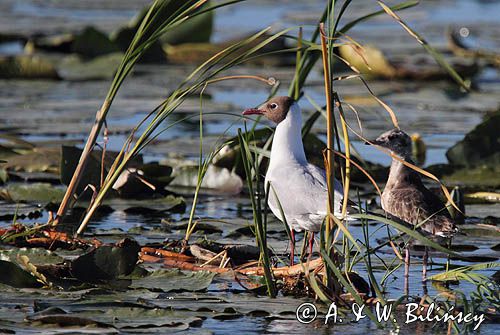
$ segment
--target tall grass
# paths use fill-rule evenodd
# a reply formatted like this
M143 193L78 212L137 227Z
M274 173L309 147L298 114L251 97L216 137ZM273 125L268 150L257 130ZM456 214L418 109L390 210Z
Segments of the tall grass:
M245 172L248 189L250 196L252 207L255 233L260 252L260 260L264 270L264 275L268 293L271 297L275 297L277 292L271 269L271 263L267 245L267 202L271 185L266 185L265 193L262 186L262 182L260 177L258 160L251 151L249 145L253 132L245 132L245 135L239 128L238 136L243 165Z
M89 208L77 232L77 235L82 233L91 218L109 190L126 167L130 160L135 156L149 143L159 135L157 131L160 126L184 101L188 97L204 87L208 84L218 82L217 78L222 73L230 68L243 63L253 56L265 46L286 33L291 29L286 29L267 38L253 47L248 46L270 29L265 29L248 38L228 47L216 54L199 66L180 84L178 88L151 113L148 118L134 128L116 159L94 201ZM145 128L141 134L134 140L136 134L141 126Z
M56 225L63 219L74 195L82 176L88 160L113 102L121 86L136 64L144 54L158 39L162 35L168 31L188 21L194 17L221 7L236 3L243 0L236 0L219 3L206 8L201 7L207 3L207 0L188 0L165 19L164 14L171 9L171 1L165 0L155 0L150 7L139 26L137 31L128 48L119 66L101 107L97 112L95 120L84 147L78 164L59 207L55 219L50 223Z

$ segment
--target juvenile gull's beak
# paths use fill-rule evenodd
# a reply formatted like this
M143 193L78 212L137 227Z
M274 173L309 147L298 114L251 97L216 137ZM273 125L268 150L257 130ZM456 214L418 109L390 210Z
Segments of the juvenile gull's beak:
M247 109L241 114L246 115L262 115L265 113L262 110L254 108L249 108L251 109Z

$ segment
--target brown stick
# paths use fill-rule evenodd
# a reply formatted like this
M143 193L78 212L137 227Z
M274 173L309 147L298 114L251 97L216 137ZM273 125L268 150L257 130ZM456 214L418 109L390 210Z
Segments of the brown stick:
M221 268L214 266L201 266L178 259L163 258L145 253L142 251L140 254L140 259L145 262L157 263L162 262L165 267L181 269L181 270L200 271L206 271L218 273L225 273L231 271L246 275L253 275L264 276L264 267L253 267L242 269ZM307 263L301 263L288 267L284 267L272 268L273 275L276 277L282 277L293 276L316 269L323 265L321 258L319 258ZM178 256L179 255L186 257L190 257L181 254L171 253ZM148 249L158 250L159 249L147 248Z
M162 249L158 249L147 247L142 247L141 249L141 253L146 254L153 254L149 256L153 256L158 257L158 255L168 258L173 258L181 261L190 262L194 262L195 258L193 257L177 253Z
M294 276L305 272L310 271L315 269L323 264L321 258L316 258L318 259L313 260L308 263L300 263L293 266L286 267L272 268L273 275L276 277L283 277ZM236 270L237 272L248 275L257 275L261 276L265 273L263 267L254 267L238 270Z
M202 267L198 265L173 259L164 259L163 264L165 267L174 268L185 270L196 271L206 271L218 273L225 273L231 270L232 269L226 268L221 268L214 266L206 266Z

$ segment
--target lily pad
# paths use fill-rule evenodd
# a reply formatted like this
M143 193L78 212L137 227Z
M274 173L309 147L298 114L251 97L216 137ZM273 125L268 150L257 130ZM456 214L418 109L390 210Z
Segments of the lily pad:
M88 60L75 55L66 56L57 66L57 71L62 78L66 80L77 81L88 80L107 79L111 79L114 75L123 57L122 52L114 52Z
M12 183L1 189L1 197L7 201L16 202L31 202L45 205L51 202L53 203L57 203L61 201L64 195L65 191L61 188L54 187L53 185L45 183L16 184Z
M121 51L125 52L130 44L130 43L135 35L136 29L137 28L125 26L113 32L110 36L111 40L117 45L118 45ZM144 53L139 62L144 63L153 63L157 64L166 62L166 57L161 45L159 41L154 41L148 50Z
M446 155L450 163L454 165L467 167L482 166L486 166L494 167L500 165L500 111L497 111L488 117L471 131L465 135L464 139L457 143L447 151Z
M145 215L164 215L167 213L184 213L186 209L186 203L183 197L173 195L169 195L164 197L149 199L121 199L117 198L104 200L104 204L111 206L114 210L121 210L130 213Z
M14 56L0 57L0 78L15 78L38 79L59 79L59 76L53 63L49 60L40 56L22 55Z
M120 276L125 276L131 273L134 269L138 259L138 254L140 247L138 243L133 240L127 238L112 246L107 245L98 247L72 261L71 266L71 273L78 279L85 282L97 282L103 280L110 280L115 279Z
M57 35L36 37L31 41L26 44L25 49L30 49L34 51L38 50L42 50L50 52L71 53L71 48L75 39L75 35L69 33L67 34L59 34Z
M176 291L176 292L183 291L201 291L207 289L212 282L215 275L214 273L206 271L190 272L183 272L179 270L169 270L161 269L152 272L145 277L137 280L133 280L131 287L134 288L145 288L155 290L160 290L165 292Z
M35 288L43 286L37 279L28 272L19 267L18 265L9 261L0 260L0 283L8 285L13 287L20 288Z
M108 37L107 35L93 27L86 27L81 33L76 36L71 46L72 52L82 55L82 56L91 58L93 57L100 56L112 53L119 51L118 46L113 43Z
M163 45L169 63L180 64L196 64L204 61L217 53L238 42L246 39L251 36L242 36L242 37L230 40L220 43L184 42L177 44L168 43ZM282 66L293 65L295 61L295 52L281 52L278 54L269 54L254 58L248 61L247 64L266 66ZM274 51L281 51L286 48L285 38L277 38L265 46L259 53L266 53ZM268 34L264 34L257 38L246 46L239 50L235 50L235 57L241 55L245 52L263 42L271 36Z
M44 249L40 248L15 248L7 250L0 250L0 259L3 260L14 262L16 261L18 256L27 256L32 264L38 265L43 264L54 264L59 263L64 261L64 258L49 250Z
M472 168L457 169L453 173L443 176L442 179L446 184L451 186L453 185L466 186L469 188L483 190L486 188L494 189L500 187L500 164L496 166L491 166L483 165Z
M59 148L45 148L35 148L22 154L11 156L6 158L6 162L3 166L7 171L26 172L44 172L59 173L59 165L61 154Z
M34 316L27 319L33 323L48 324L57 325L57 327L85 327L90 326L102 328L114 328L112 325L75 315L59 314L49 314L51 315Z
M169 309L128 307L115 307L104 311L97 309L90 311L80 312L79 315L87 316L92 319L103 323L112 324L117 328L122 329L133 329L163 327L170 329L188 329L190 325L200 324L202 319L195 316L192 312L191 315L184 312L173 311ZM168 333L166 330L164 333Z

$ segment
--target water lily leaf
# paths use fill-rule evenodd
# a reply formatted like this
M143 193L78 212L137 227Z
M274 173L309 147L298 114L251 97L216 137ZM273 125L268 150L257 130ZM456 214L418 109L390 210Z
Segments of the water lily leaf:
M306 301L297 297L285 296L279 296L276 298L271 298L263 296L259 296L249 293L233 294L229 296L215 296L211 294L183 292L185 293L179 293L174 296L165 294L164 296L172 299L163 299L154 301L157 305L166 308L171 308L175 310L207 311L221 313L241 314L245 315L262 311L274 318L287 318L294 317L297 306Z
M462 140L457 143L446 152L446 156L451 164L459 166L472 167L481 165L484 166L497 167L500 163L500 111L497 111L488 117L467 134Z
M95 326L103 328L114 328L112 325L86 318L74 315L60 314L54 314L52 315L46 315L37 317L33 317L29 319L32 322L44 324L54 324L60 327L78 327Z
M114 245L106 245L98 247L83 255L77 258L71 262L71 273L78 279L82 281L94 283L103 280L112 280L121 276L125 276L131 273L134 269L138 259L138 254L140 247L136 241L126 238Z
M193 228L193 232L202 232L205 234L221 233L224 231L219 228L213 225L206 223L200 222L196 224L197 225ZM188 228L188 223L173 224L169 223L166 221L163 222L169 226L167 227L173 230L180 230L182 231Z
M485 237L496 238L500 237L500 230L497 226L493 225L483 224L478 224L474 225L464 225L464 226L460 228L461 232L465 234L470 237Z
M131 42L134 37L136 32L136 28L127 26L125 26L111 33L110 37L113 42L118 45L121 51L126 52ZM166 62L165 54L159 41L154 41L152 45L145 51L143 55L139 61L141 63L153 63L157 64Z
M52 251L40 248L14 248L7 250L0 250L0 259L3 260L14 262L18 259L19 256L26 256L29 258L30 262L36 265L45 264L55 264L63 262L64 258L58 255Z
M145 177L149 179L154 181L156 186L160 187L164 187L168 185L174 178L172 175L173 169L172 167L167 165L161 164L157 162L151 162L141 166L140 169Z
M0 168L0 184L2 184L6 183L9 177L7 172L4 168Z
M201 291L207 289L212 282L216 274L207 271L191 272L183 272L179 270L169 270L161 269L152 272L145 277L137 280L133 280L131 287L136 288L144 288L156 290L161 290L165 292L176 291Z
M171 195L168 196L154 199L121 199L117 198L111 199L107 199L103 202L116 210L122 210L128 213L147 215L164 215L167 213L184 213L186 209L186 200L182 197Z
M4 159L9 157L17 155L18 153L11 148L7 147L3 145L0 145L0 158Z
M16 202L32 202L42 204L44 205L51 202L56 203L60 202L64 195L64 189L56 187L50 184L43 183L19 184L10 184L1 189L1 193L0 196L7 201Z
M65 34L60 34L56 35L35 37L25 45L25 49L32 49L33 51L42 50L50 52L69 53L71 52L71 47L74 41L76 35L69 33Z
M0 78L37 78L58 79L59 77L55 67L51 61L37 55L34 56L30 55L17 55L15 56L0 57Z
M134 307L116 307L101 311L103 310L88 311L78 314L86 315L95 320L102 322L111 324L120 329L131 329L143 327L167 327L170 329L188 329L190 324L199 324L202 320L202 319L191 314L184 312L173 311L168 309L163 309L155 308L149 309Z
M106 34L98 30L93 27L87 27L74 38L71 48L73 52L77 53L85 57L93 57L100 56L112 53L119 51L118 46L111 41Z
M43 285L33 276L28 272L19 267L18 265L9 261L0 260L0 283L8 285L13 287L20 288L37 288Z
M6 158L6 162L3 166L7 171L38 172L46 172L59 173L59 163L61 155L59 148L42 148L35 148L22 154L13 156Z
M122 52L116 52L97 57L90 60L84 59L76 55L65 56L62 61L57 66L58 73L65 80L77 81L103 79L111 79L114 75L123 57Z

